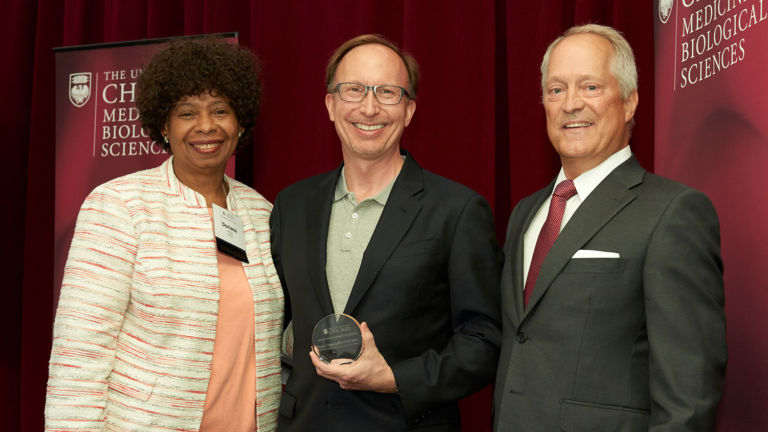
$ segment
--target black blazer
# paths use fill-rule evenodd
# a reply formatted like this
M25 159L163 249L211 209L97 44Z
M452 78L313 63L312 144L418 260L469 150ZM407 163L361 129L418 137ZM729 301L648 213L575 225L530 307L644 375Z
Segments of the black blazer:
M276 199L271 218L273 258L286 295L286 323L292 319L294 332L294 364L281 401L278 429L283 432L364 431L391 431L419 427L420 431L454 431L460 428L457 400L489 384L494 376L499 352L500 336L498 285L503 257L495 237L491 212L486 200L470 189L424 170L405 152L407 156L364 255L345 312L368 324L375 338L377 346L393 370L400 395L341 390L337 383L318 377L308 355L312 330L319 319L333 312L325 271L327 235L333 195L340 169L304 180L282 191Z
M496 382L494 401L496 431L680 431L701 432L714 430L714 419L721 392L726 359L724 301L719 226L714 207L705 195L683 185L646 172L633 157L610 173L580 206L563 229L543 263L527 308L523 309L523 237L536 212L553 189L554 183L521 201L511 214L505 247L506 259L502 279L503 345ZM579 249L619 253L619 258L572 258Z

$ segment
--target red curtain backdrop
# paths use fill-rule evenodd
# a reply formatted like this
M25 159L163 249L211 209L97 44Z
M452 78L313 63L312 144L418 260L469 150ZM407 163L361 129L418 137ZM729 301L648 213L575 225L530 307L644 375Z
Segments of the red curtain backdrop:
M540 100L539 63L546 45L569 25L592 22L612 25L625 32L637 55L640 77L640 102L632 146L645 168L653 170L653 2L617 2L606 0L476 1L340 0L316 2L296 0L126 0L3 0L6 19L0 31L0 43L5 54L0 72L5 96L1 117L7 165L0 171L9 194L3 214L6 245L2 250L6 276L0 325L4 332L0 370L0 404L4 430L41 431L53 315L54 66L53 47L230 31L239 32L240 43L251 48L262 60L264 87L263 109L251 148L239 156L237 176L273 200L278 191L301 178L336 167L341 159L339 143L323 103L325 62L336 46L354 35L373 32L391 38L416 57L423 69L416 114L401 143L425 168L468 185L486 197L494 208L500 243L512 207L521 198L546 185L555 175L559 163L547 140ZM488 388L461 404L465 431L489 431L490 394Z

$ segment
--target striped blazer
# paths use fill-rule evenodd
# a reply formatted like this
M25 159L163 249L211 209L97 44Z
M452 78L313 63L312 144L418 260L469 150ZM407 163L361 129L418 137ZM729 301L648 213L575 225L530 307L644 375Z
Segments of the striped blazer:
M174 175L171 158L156 168L138 172L105 183L90 193L81 207L67 262L56 315L45 410L46 430L113 430L118 431L151 430L198 431L201 422L210 375L216 332L219 291L217 256L212 223L203 196L182 184ZM243 266L253 294L257 380L256 418L259 431L274 431L281 389L279 353L283 314L283 293L271 257L269 230L270 203L250 187L226 177L230 190L227 199L228 208L242 219L249 263Z

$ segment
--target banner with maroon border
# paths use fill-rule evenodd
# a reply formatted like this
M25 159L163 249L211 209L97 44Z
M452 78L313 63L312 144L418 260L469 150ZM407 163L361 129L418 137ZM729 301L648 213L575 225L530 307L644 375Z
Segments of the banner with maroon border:
M729 356L725 390L718 417L718 432L768 431L768 253L768 180L763 170L768 166L768 88L765 81L768 76L768 0L657 0L655 23L655 170L658 174L675 179L705 192L713 201L720 217L725 275L726 307Z
M163 48L170 38L139 41L55 48L56 106L55 224L54 292L57 297L78 211L87 194L96 186L119 176L161 164L169 155L142 130L134 102L136 81L144 65L154 53ZM237 33L216 34L232 43L237 43ZM234 177L235 168L233 156L226 167L227 176Z

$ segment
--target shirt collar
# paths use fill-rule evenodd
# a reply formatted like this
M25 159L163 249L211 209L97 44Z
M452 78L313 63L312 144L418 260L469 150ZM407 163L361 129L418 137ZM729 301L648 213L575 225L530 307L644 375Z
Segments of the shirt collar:
M334 203L350 195L353 195L348 189L345 177L345 167L342 166L340 174L335 187L334 196ZM386 205L386 203L393 187L396 178L389 183L378 193L374 196L367 199L368 200L373 200L382 205Z
M632 153L629 144L627 146L618 151L597 166L583 173L573 180L575 186L580 200L584 201L587 197L613 170L631 157ZM566 179L562 166L556 180L555 185Z

